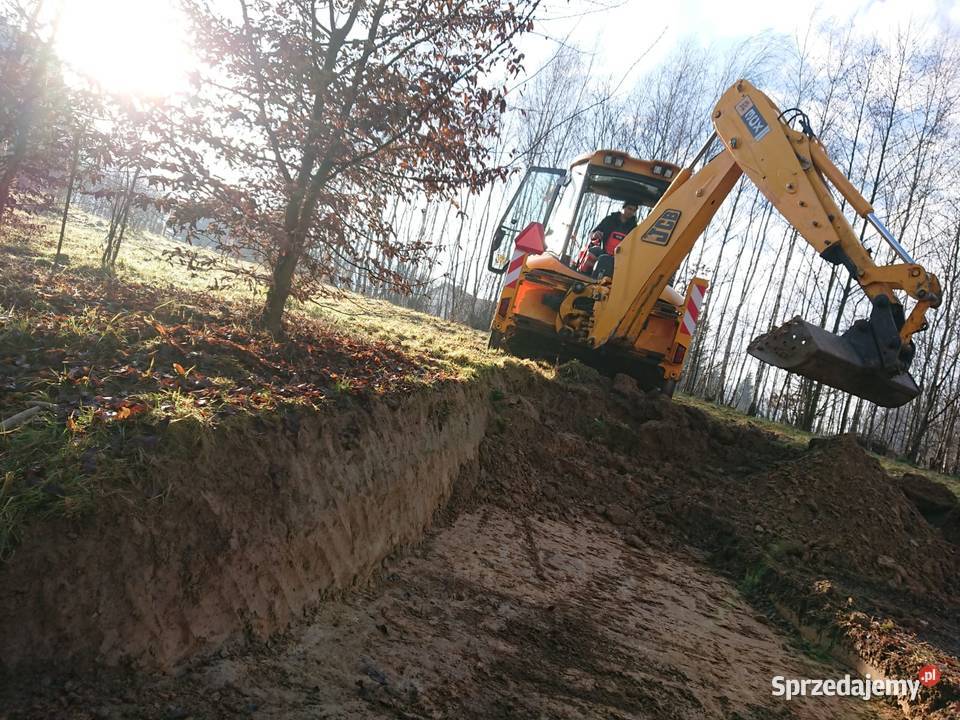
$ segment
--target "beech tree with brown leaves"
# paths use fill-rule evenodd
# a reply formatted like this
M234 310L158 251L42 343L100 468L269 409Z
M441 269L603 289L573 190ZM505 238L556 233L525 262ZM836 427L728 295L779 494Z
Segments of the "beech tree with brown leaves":
M69 91L63 84L59 65L52 53L52 43L56 33L57 20L45 21L42 13L44 6L42 0L16 0L0 6L0 228L14 220L13 210L18 209L30 213L50 209L54 195L63 184L64 156L69 154L71 136Z
M234 4L203 0L183 0L205 68L196 76L197 94L191 104L168 112L166 138L175 161L166 167L179 222L211 221L204 229L234 251L263 261L269 270L268 291L262 316L263 326L275 335L281 333L283 310L289 297L305 297L336 278L337 267L365 273L374 282L403 288L405 278L390 268L425 261L429 244L401 241L383 215L387 197L413 198L416 193L452 198L461 188L477 189L506 172L495 165L488 147L506 107L504 82L520 73L522 56L513 41L532 26L532 14L540 0L339 0L235 0Z

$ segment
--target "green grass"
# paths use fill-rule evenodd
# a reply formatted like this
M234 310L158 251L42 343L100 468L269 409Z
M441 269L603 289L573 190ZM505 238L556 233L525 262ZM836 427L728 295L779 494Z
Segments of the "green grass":
M8 558L18 543L27 520L52 516L73 517L87 511L93 506L99 486L110 477L122 473L122 467L116 458L100 457L97 448L107 439L102 430L91 428L92 408L76 414L76 431L69 430L63 423L48 415L40 415L28 424L6 434L2 441L3 456L0 460L0 475L4 480L0 496L0 559ZM93 465L97 465L95 473L90 471Z
M206 291L215 286L220 287L216 294L227 299L241 300L263 295L261 290L251 291L243 285L231 282L236 277L234 273L219 270L199 271L185 268L171 257L178 251L193 250L201 257L210 261L218 261L217 255L202 248L193 248L183 243L148 232L133 231L126 235L117 260L116 275L123 280L163 287L174 287L180 290ZM100 257L103 241L108 229L108 220L80 211L71 211L63 251L67 258L65 269L76 272L101 274ZM48 266L52 263L55 253L58 224L50 221L33 247L37 261ZM231 259L227 266L252 270L252 265Z
M486 333L383 301L330 287L325 295L303 303L291 300L289 317L303 316L321 319L335 329L352 335L390 343L410 352L426 354L444 363L450 371L463 377L472 377L475 371L496 366L503 362L503 355L488 351ZM225 270L189 271L170 258L172 254L185 248L184 243L146 232L136 232L124 239L115 273L123 282L134 282L175 292L188 291L207 295L210 301L221 300L239 304L253 315L265 299L264 287L232 282L237 275ZM105 220L82 212L71 213L64 250L69 257L71 271L100 274L99 255L108 224ZM52 262L56 243L54 232L58 229L52 223L35 247L37 261L46 265ZM224 267L242 268L249 272L257 271L255 265L234 260L224 260L214 253L202 248L192 248L200 257L218 262Z

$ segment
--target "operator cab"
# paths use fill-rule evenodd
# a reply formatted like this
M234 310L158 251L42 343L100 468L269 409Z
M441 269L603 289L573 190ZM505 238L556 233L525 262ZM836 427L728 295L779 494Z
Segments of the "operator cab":
M544 225L547 251L567 266L587 244L591 230L606 216L619 210L625 202L638 205L637 222L641 221L659 200L680 168L672 163L641 160L617 150L600 150L577 158L566 171L558 168L533 167L528 170L506 211L494 236L488 266L491 271L503 273L509 258L509 251L517 235L532 223ZM497 253L507 239L506 252Z

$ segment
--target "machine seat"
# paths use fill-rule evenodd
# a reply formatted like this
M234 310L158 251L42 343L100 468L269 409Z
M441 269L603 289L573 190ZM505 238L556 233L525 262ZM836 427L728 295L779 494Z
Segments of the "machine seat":
M528 269L533 269L551 272L563 275L574 280L578 280L585 283L591 283L595 280L589 275L581 273L571 268L560 261L558 257L551 253L546 253L538 255L529 255L526 262Z

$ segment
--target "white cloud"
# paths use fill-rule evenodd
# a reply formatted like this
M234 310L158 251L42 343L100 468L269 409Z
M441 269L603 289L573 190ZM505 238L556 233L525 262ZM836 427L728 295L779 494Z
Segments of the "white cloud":
M914 32L927 34L953 32L960 28L960 0L792 0L788 3L775 0L740 0L724 3L713 0L627 0L619 4L614 0L577 0L546 0L535 31L549 35L553 43L539 36L524 39L523 45L529 57L528 68L532 69L552 55L559 39L595 53L601 58L597 65L612 77L620 77L641 55L646 54L638 70L656 66L680 40L690 37L705 45L730 45L766 32L802 38L813 20L812 40L816 41L816 25L833 17L839 23L853 23L856 34L884 37L910 25Z

